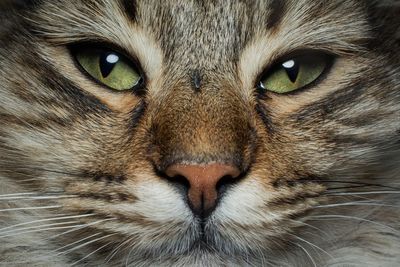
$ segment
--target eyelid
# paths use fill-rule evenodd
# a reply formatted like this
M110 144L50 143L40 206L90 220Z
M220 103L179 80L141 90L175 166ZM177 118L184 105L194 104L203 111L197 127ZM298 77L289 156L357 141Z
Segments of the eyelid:
M273 57L274 58L272 61L268 61L262 68L262 72L257 76L256 80L257 82L269 71L274 67L285 62L294 58L304 56L302 55L319 54L324 55L332 59L336 59L339 55L330 51L325 50L313 49L296 49L294 50L290 50L290 51L279 56Z
M84 41L86 42L81 42L69 45L69 50L73 52L79 49L86 49L90 48L91 49L106 50L113 51L121 55L130 62L132 66L136 68L140 74L144 74L143 69L137 57L131 53L130 53L125 49L119 46L112 43L100 41Z
M268 62L263 69L264 70L262 73L268 72L268 70L270 70L274 67L278 65L286 62L290 60L291 60L305 56L311 56L320 55L326 58L336 58L337 56L336 54L322 50L316 50L310 49L306 50L303 49L299 50L295 50L278 57L274 60L272 62Z
M310 56L310 57L319 55L327 59L327 63L322 73L315 80L304 86L289 92L285 93L285 95L298 93L311 87L320 82L329 73L332 68L337 57L337 55L333 53L320 50L295 50L295 51L288 53L274 61L272 64L268 64L267 66L261 74L257 76L255 87L259 94L263 95L268 92L274 93L273 91L265 89L260 86L261 82L270 74L282 67L283 63L294 59L303 57Z
M125 62L133 68L139 75L141 81L136 85L132 89L136 95L142 95L146 86L147 77L137 57L128 52L124 49L119 46L112 43L100 41L85 41L73 44L69 44L68 48L70 52L70 56L72 57L76 67L82 71L87 72L79 63L76 59L75 54L77 51L86 49L94 51L111 51L121 55ZM114 89L102 83L90 75L87 76L94 82L102 86L105 86L113 90ZM120 93L125 91L115 91L116 93Z

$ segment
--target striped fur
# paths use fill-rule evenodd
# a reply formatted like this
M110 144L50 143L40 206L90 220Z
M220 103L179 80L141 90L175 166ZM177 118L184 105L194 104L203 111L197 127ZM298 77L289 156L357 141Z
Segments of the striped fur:
M200 1L194 0L145 1L141 0L47 0L17 1L7 0L0 7L0 265L16 266L397 266L400 262L400 68L399 1L311 0ZM180 191L159 175L167 165L181 163L229 162L239 166L245 176L227 189L209 220L202 222L193 215ZM86 42L103 43L117 47L138 61L146 76L145 94L116 93L88 79L76 66L69 50L70 45ZM293 51L306 49L324 51L336 56L330 72L311 88L286 95L269 93L259 94L256 87L260 75L279 58Z

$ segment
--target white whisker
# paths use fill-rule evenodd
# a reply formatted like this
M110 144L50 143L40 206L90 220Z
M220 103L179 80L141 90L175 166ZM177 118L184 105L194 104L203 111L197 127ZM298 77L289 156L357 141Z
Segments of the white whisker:
M307 223L300 221L291 219L287 219L285 220L293 221L293 222L301 224L316 230L328 237L329 237L329 234L321 229L317 227Z
M87 240L96 236L100 235L100 233L97 233L92 235L81 239L74 242L68 244L64 246L51 251L40 257L35 258L36 261L40 260L41 261L46 260L50 258L52 258L56 256L62 255L66 253L66 251L58 253L59 254L54 255L54 253L66 248L72 246L81 242ZM28 261L10 262L0 262L0 264L26 264L30 262L30 261L26 260Z
M28 222L16 224L17 225L12 225L7 227L1 228L0 231L1 232L5 230L10 229L21 226L37 223L49 221L54 221L58 220L71 219L83 218L85 217L94 216L94 214L86 214L82 215L66 216L51 218L36 220Z
M41 232L51 230L56 230L65 229L76 228L87 225L85 224L79 224L81 225L76 225L60 227L53 227L42 229L37 229L28 231L24 231L12 234L13 235L8 235L0 236L0 238L11 237L25 234L30 233Z
M68 221L70 222L66 222L54 223L41 225L33 226L22 228L13 229L6 231L4 231L0 232L1 236L0 237L4 236L6 233L6 235L11 233L15 233L19 231L24 231L34 229L39 229L43 227L56 226L61 225L76 224L79 222L73 221Z
M118 252L123 246L132 241L133 238L130 238L122 242L114 249L113 249L105 259L105 263L109 263L111 260Z
M323 195L334 196L349 196L366 195L383 194L400 194L400 191L371 191L367 192L353 192L331 193L327 193Z
M84 260L92 255L97 252L104 248L112 243L113 242L110 242L100 247L92 252L88 254L84 257L77 261L71 264L70 266L73 266Z
M36 261L39 260L41 261L49 259L54 257L54 253L71 246L86 240L99 235L101 233L97 233L87 237L86 237L72 243L70 243L64 246L46 253L46 255L41 256L37 258L35 258ZM25 263L29 263L29 261L25 261L21 262L17 262L20 264Z
M400 232L397 230L387 225L377 222L373 221L363 218L356 217L352 216L340 215L312 215L314 216L309 216L308 219L315 220L327 220L340 219L338 218L345 219L349 219L361 221L366 222L379 226L386 228L398 234L400 234Z
M26 210L33 210L50 209L54 209L63 207L60 205L54 205L52 206L46 206L30 207L13 208L5 209L0 209L0 212L17 211Z
M0 197L5 197L20 196L33 195L37 195L37 193L29 192L25 192L27 193L18 193L6 194L0 195Z
M86 228L100 223L112 220L115 220L115 218L111 218L107 219L99 220L97 221L85 224L82 226L75 229L72 229L59 234L54 235L48 238L47 240L50 240L58 237L64 235L68 234L72 232L78 231L84 228Z
M59 196L21 196L16 196L4 197L0 198L0 201L9 200L44 200L51 199L49 200L56 199L60 199L71 198L78 197L75 195L61 195Z
M304 247L297 243L291 242L301 248L306 254L313 264L314 267L317 267L316 263L311 255Z
M334 257L325 250L318 246L302 238L297 236L298 235L290 234L290 233L288 234L303 242L319 250L327 255L331 258L333 259Z
M351 202L349 203L342 203L334 204L320 205L313 207L316 208L328 208L335 207L352 206L368 206L385 207L400 208L400 206L396 205L381 204L377 203L359 202Z
M125 263L125 267L129 267L129 263L131 255L134 249L134 247L133 245L129 251L128 255L126 257Z
M72 248L62 252L56 254L53 256L65 255L71 252L86 246L109 237L112 236L117 235L115 234L110 234L108 235L94 239L90 241L84 243Z
M57 252L64 249L79 243L89 239L97 236L101 234L100 233L96 233L94 234L89 236L78 240L63 246L63 247L58 248L50 252L51 253Z

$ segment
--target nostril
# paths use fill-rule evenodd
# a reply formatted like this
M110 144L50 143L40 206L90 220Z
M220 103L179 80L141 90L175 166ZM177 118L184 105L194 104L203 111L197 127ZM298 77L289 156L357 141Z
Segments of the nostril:
M171 183L185 196L187 196L188 191L190 187L190 182L182 175L176 175L172 176L172 177L167 175L163 175L166 180L167 180Z
M223 197L222 196L229 188L230 187L236 183L237 183L239 177L234 177L230 175L225 175L217 182L216 187L218 194L219 198Z
M187 201L194 214L204 217L211 213L215 208L221 196L240 176L241 172L236 166L232 165L217 163L210 164L201 165L179 164L174 164L165 169L165 178L179 188L181 192L184 192Z

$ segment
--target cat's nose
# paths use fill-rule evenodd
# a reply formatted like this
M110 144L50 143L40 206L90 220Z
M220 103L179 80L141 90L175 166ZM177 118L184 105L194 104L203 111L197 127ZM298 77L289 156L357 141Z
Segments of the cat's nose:
M188 185L188 197L189 205L195 214L200 216L205 217L215 208L220 191L220 187L231 182L241 174L240 170L235 166L226 164L212 163L214 164L200 165L194 165L176 164L168 167L165 173L169 178L176 178L172 181L179 181L182 185L182 178L184 184Z

